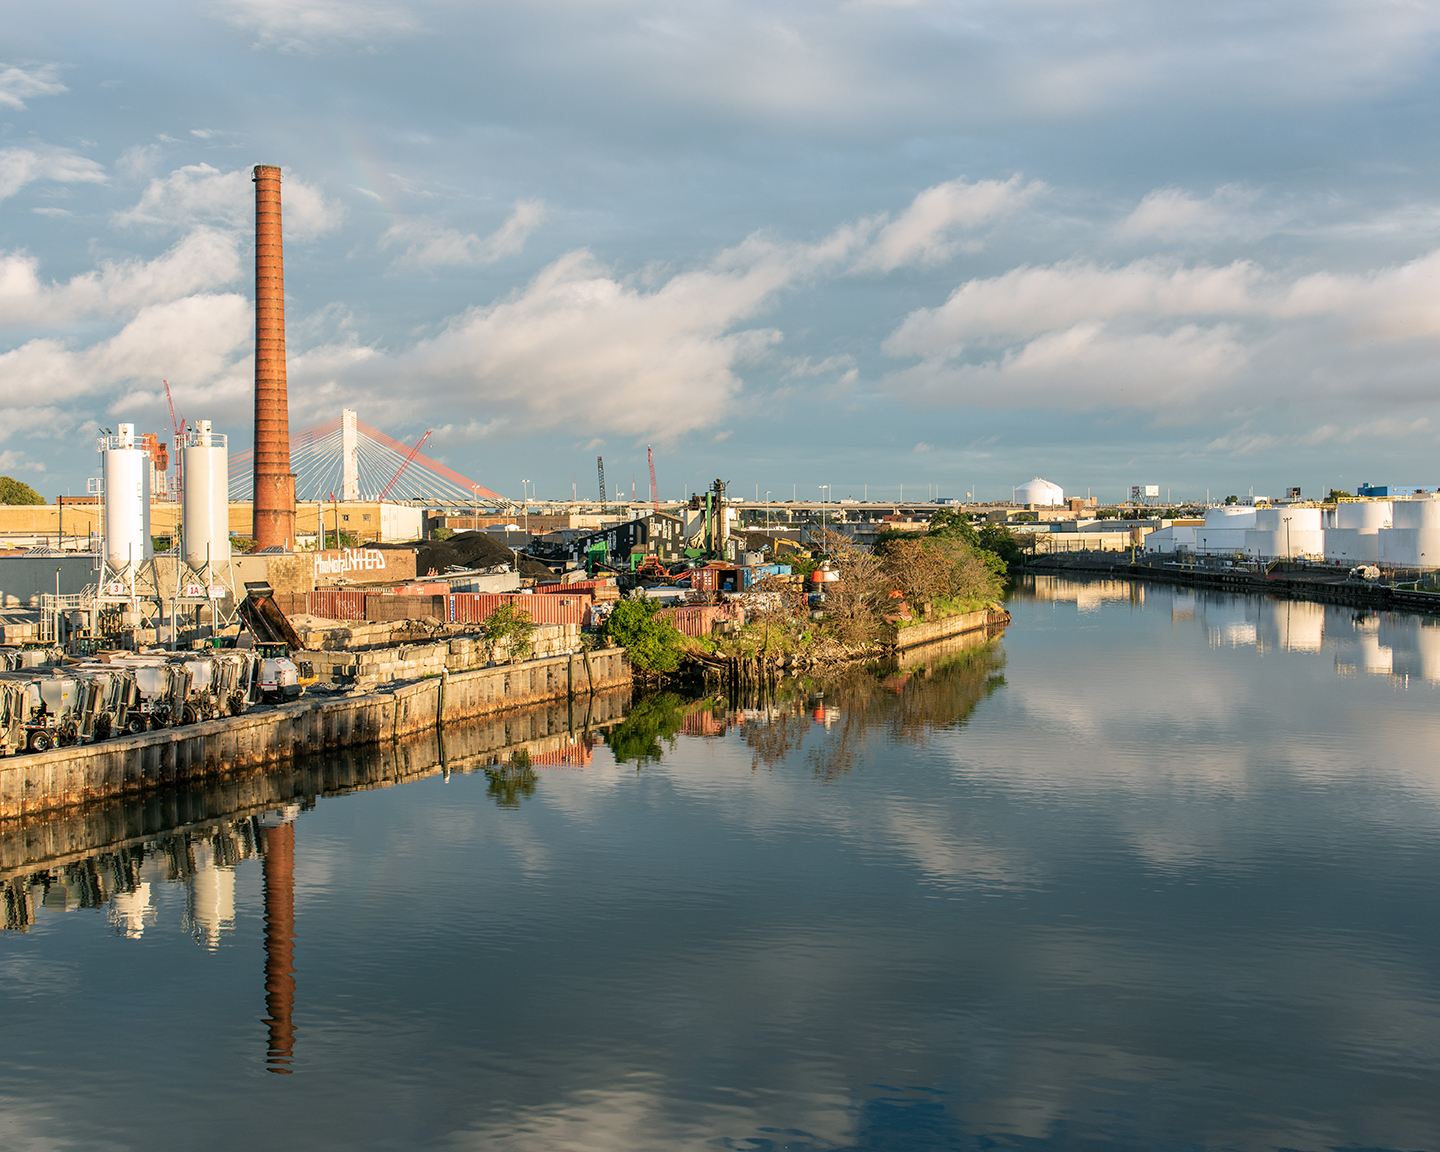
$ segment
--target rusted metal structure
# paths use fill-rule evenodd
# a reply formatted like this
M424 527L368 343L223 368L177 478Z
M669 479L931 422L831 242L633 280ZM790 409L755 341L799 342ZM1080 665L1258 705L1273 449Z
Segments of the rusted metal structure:
M281 191L281 169L273 165L256 165L253 177L256 188L255 290L255 382L253 518L252 534L257 548L279 547L291 552L295 545L295 504L296 476L291 472L285 339Z

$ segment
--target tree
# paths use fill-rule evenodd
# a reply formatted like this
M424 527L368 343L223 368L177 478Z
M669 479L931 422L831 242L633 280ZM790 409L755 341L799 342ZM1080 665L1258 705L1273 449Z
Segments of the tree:
M965 513L952 509L941 509L930 519L927 536L960 539L973 546L978 546L979 542L977 532Z
M1357 498L1346 491L1332 488L1326 497L1324 502L1335 503L1346 501L1353 501Z
M533 636L537 626L530 614L525 609L518 609L512 604L508 603L503 605L489 616L482 627L482 635L489 653L493 655L502 645L506 646L512 663L529 655L531 651Z
M643 672L666 673L675 671L679 666L681 655L681 633L667 620L656 618L662 604L640 596L636 596L617 603L605 622L605 635L610 643L626 649L633 667Z
M42 505L46 503L45 499L27 484L8 476L0 476L0 504L7 505Z
M823 582L825 597L824 610L827 623L840 641L847 644L865 643L874 637L881 609L887 604L892 583L884 571L881 557L875 553L863 550L847 537L825 529L822 533L825 551L831 556L832 567L838 574L838 580Z
M1225 497L1224 502L1225 505L1235 505L1239 503L1239 499L1238 496L1232 494Z
M936 600L993 600L1003 592L1005 562L999 556L957 537L938 536L921 541L903 541L892 544L884 554L884 571L913 607L920 608L928 602Z

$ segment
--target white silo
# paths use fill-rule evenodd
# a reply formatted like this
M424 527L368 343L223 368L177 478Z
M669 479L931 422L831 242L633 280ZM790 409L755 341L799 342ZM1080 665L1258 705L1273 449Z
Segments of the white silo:
M211 421L198 421L185 435L182 450L184 556L187 563L199 573L208 562L213 575L228 565L230 557L227 436L213 432Z
M117 434L101 440L104 511L105 559L111 569L118 572L129 566L136 568L153 555L150 527L151 495L150 491L151 459L149 453L137 446L133 424L119 424Z
M1037 477L1017 487L1014 496L1015 503L1023 505L1032 505L1050 507L1064 505L1064 493L1061 487Z

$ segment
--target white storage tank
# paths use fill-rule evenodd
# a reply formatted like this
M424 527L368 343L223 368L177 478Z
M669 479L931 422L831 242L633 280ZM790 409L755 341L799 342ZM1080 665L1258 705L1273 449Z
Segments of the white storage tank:
M213 576L230 563L227 436L213 432L211 422L203 419L185 434L182 450L183 515L184 556L187 563L198 572L209 562Z
M1425 498L1413 500L1395 501L1392 505L1392 528L1379 530L1381 562L1402 567L1423 568L1440 568L1440 500Z
M1207 509L1205 516L1205 529L1243 530L1255 527L1256 510L1252 507L1239 505L1224 505Z
M1063 488L1037 477L1017 487L1015 491L1015 503L1024 505L1057 506L1064 504Z
M1250 556L1263 558L1300 558L1324 555L1324 535L1319 508L1282 507L1258 509L1255 515L1255 527L1245 532L1245 549Z
M151 461L149 453L137 446L133 424L119 424L118 433L101 440L104 513L105 559L111 569L118 572L129 566L138 566L153 555L150 527L151 495L150 489Z
M1351 565L1377 562L1380 558L1379 530L1392 528L1392 506L1390 501L1345 501L1339 503L1333 514L1333 526L1325 529L1325 560Z

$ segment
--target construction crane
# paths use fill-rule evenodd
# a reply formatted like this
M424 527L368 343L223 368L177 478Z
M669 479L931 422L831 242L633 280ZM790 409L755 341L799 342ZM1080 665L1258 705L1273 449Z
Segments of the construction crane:
M603 506L606 501L606 493L605 476L603 462L603 456L597 456L597 465L599 484L599 490L600 502Z
M650 483L653 511L657 516L660 512L658 497L658 485L657 485L652 446L647 445L647 454L649 466Z
M433 433L433 429L424 434L412 449L378 499L383 502L391 490L424 444Z
M183 418L177 419L173 398L167 380L162 379L172 424L173 436L173 444L175 459L177 496L183 489L183 456L181 450L181 440L184 423Z

